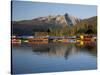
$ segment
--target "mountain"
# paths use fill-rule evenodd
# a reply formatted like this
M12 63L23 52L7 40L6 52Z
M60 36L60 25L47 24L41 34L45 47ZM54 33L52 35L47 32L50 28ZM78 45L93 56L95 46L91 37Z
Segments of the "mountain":
M72 16L67 13L63 15L55 15L57 16L50 15L45 17L41 17L30 20L14 21L12 21L12 34L15 35L34 35L34 32L39 32L48 31L48 29L51 29L52 31L53 32L49 35L53 35L52 34L56 36L56 35L60 34L65 35L77 34L82 32L84 33L90 28L92 29L95 34L97 31L97 16L92 17L85 19L80 19L76 17Z
M70 15L66 13L64 16L65 16L65 19L68 26L72 26L78 24L81 20L76 17Z
M15 21L12 21L12 34L13 34L17 35L15 34L20 35L33 35L32 31L33 32L38 31L45 31L49 28L62 28L68 26L72 26L80 22L80 19L77 18L68 14L67 12L65 15L58 15L54 16L50 15L45 17L41 17L30 20Z

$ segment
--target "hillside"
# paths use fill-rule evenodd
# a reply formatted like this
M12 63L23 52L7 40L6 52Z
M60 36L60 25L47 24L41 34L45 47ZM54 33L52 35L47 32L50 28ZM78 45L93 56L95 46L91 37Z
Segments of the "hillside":
M79 33L81 32L86 33L90 28L92 30L95 35L97 32L97 16L93 16L95 17L91 17L87 19L81 20L80 23L76 24L75 27L77 28Z
M80 33L84 33L90 28L92 29L95 34L97 31L97 19L96 15L95 17L93 17L86 19L81 20L77 18L66 13L65 15L61 15L53 16L49 15L51 16L41 17L30 20L14 21L12 21L12 34L15 35L34 35L34 32L38 32L41 31L39 32L47 31L48 29L52 30L51 34L50 32L49 35L53 35L57 36L61 35L59 36L66 35L72 35Z

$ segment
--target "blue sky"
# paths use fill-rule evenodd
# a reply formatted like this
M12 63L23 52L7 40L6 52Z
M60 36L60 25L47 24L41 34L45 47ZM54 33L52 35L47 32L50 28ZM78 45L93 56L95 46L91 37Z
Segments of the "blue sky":
M98 15L97 14L97 6L91 5L81 5L65 4L51 3L37 2L19 1L13 1L12 6L12 20L14 21L23 20L34 19L34 18L46 16L51 15L64 15L65 13L69 13L69 14L77 17L82 19L84 18L88 18L94 16Z

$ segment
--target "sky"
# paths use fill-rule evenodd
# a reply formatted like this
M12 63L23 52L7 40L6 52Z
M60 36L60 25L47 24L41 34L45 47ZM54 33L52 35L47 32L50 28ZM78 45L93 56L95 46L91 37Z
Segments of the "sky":
M53 3L38 2L24 1L12 1L12 19L13 21L26 20L32 19L40 17L46 17L44 16L55 15L53 16L60 15L64 15L66 13L71 14L69 15L75 16L82 19L87 18L94 16L97 16L97 6L93 5L84 5L70 4Z

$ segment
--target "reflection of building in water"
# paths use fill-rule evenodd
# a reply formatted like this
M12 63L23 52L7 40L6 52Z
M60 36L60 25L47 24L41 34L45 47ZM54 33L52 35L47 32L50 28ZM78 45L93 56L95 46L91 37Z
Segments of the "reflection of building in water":
M60 45L62 44L58 45L44 45L40 46L42 45L34 46L33 47L33 52L37 53L38 54L46 55L51 56L62 56L66 58L68 58L68 56L74 54L78 52L75 46L73 45L68 45L70 46L64 45Z

